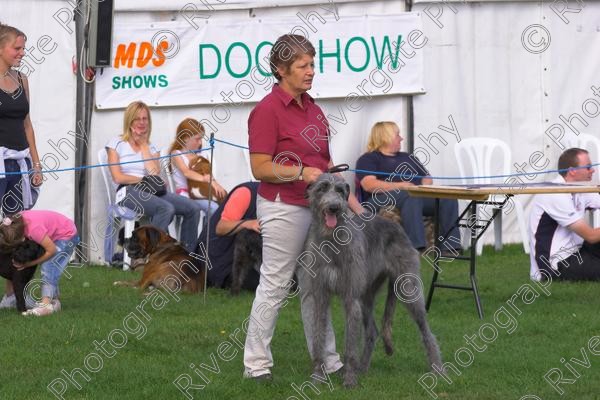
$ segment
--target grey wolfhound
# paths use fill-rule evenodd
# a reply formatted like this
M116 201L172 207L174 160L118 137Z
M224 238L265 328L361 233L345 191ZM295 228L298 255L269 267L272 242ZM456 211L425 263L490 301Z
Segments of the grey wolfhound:
M388 280L388 291L382 327L382 333L386 354L391 355L393 351L391 335L392 321L398 294L420 331L430 367L434 364L441 367L442 363L438 344L428 325L420 281L420 257L400 225L374 214L358 216L348 213L349 186L341 177L324 173L307 190L312 214L312 219L304 250L298 258L299 286L314 297L314 333L312 353L314 372L318 374L323 363L323 353L329 303L332 294L340 295L345 311L345 363L343 381L345 387L355 387L358 383L358 374L368 370L372 353L378 333L374 318L374 301L377 290ZM358 357L360 339L364 331L364 345L360 362Z

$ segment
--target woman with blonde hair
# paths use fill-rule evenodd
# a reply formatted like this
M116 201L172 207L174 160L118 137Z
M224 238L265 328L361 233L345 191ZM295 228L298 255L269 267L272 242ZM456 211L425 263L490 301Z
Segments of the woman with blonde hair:
M200 207L193 200L167 192L160 175L159 151L150 141L152 122L150 110L146 104L140 101L135 101L128 105L124 113L123 132L120 136L109 141L106 146L110 171L114 182L119 185L116 197L118 204L150 217L151 223L166 232L170 223L175 215L181 215L183 219L181 235L181 242L187 250L193 251L196 245L200 212Z
M189 190L187 181L190 180L205 183L211 182L211 178L210 174L201 174L189 168L202 158L206 163L210 162L196 153L202 146L202 140L205 130L202 124L198 121L192 118L185 118L177 127L175 139L171 145L168 153L172 156L170 165L173 167L173 178L175 185L176 193L185 197L190 198ZM224 188L212 176L212 191L215 197L222 200L227 194ZM196 199L193 200L198 203L204 212L208 211L209 203L211 206L211 216L216 211L219 205L216 201L209 202L208 199Z
M422 250L426 248L425 230L422 216L434 216L435 199L429 198L412 197L403 188L416 185L431 185L433 181L424 165L414 155L400 151L402 139L397 123L389 121L382 121L374 124L369 137L367 148L367 152L358 159L356 166L363 201L367 201L377 208L391 204L400 211L403 226L413 245L417 249ZM440 199L440 233L445 236L441 249L445 252L447 248L460 252L460 232L455 225L458 215L458 201L450 199Z

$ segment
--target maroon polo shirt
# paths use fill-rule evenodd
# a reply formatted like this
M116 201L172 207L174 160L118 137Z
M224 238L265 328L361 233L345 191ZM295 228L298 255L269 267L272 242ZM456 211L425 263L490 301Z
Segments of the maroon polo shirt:
M329 147L329 135L328 122L319 106L314 103L314 99L306 93L302 94L303 108L287 93L275 83L271 93L261 100L251 112L248 120L249 140L249 153L259 153L271 155L275 163L286 165L299 165L299 161L306 167L314 167L324 171L328 168L330 160ZM278 193L282 202L295 205L307 206L309 202L305 198L306 182L296 180L282 183L273 183L261 182L258 189L258 194L270 201L274 201Z

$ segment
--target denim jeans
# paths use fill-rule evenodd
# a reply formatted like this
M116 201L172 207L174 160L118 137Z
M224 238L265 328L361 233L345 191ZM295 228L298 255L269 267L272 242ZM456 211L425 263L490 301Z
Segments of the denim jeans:
M54 241L57 251L55 255L41 265L41 272L42 284L41 293L42 297L58 298L59 292L58 282L68 263L74 251L80 240L77 234L69 240L58 240Z
M139 214L150 217L151 224L168 233L168 227L175 215L181 215L183 219L181 230L181 243L190 252L195 250L197 244L199 219L200 217L201 205L190 199L173 193L168 193L159 197L139 190L132 185L127 187L126 197L118 204L131 209Z
M206 213L208 213L208 209L209 201L206 199L195 199L194 201L200 206L201 210L205 212ZM212 217L219 207L219 204L215 201L211 201L210 204L210 213L211 217Z

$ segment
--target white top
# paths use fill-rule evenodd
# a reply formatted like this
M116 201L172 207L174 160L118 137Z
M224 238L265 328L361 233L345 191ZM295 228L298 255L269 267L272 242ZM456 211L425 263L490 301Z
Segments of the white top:
M584 242L583 238L566 227L584 218L585 211L589 208L600 208L600 193L558 193L556 194L538 194L534 196L531 209L529 224L530 246L530 276L532 280L539 281L542 277L539 271L538 263L550 264L551 268L556 270L559 262L566 259L578 251ZM559 183L565 183L564 178L560 175L552 182Z
M147 173L144 166L144 162L142 160L142 156L141 152L135 152L131 147L129 143L125 141L120 137L112 138L106 145L106 148L114 149L118 153L120 163L125 163L120 165L123 174L140 177L144 177ZM160 151L152 144L150 144L150 150L151 154L156 154Z
M181 150L173 150L173 156L171 165L172 165L173 174L172 175L176 190L188 190L187 178L183 174L182 172L177 166L173 159L178 156L185 164L189 169L189 164L191 160L188 158L186 154L182 154Z

